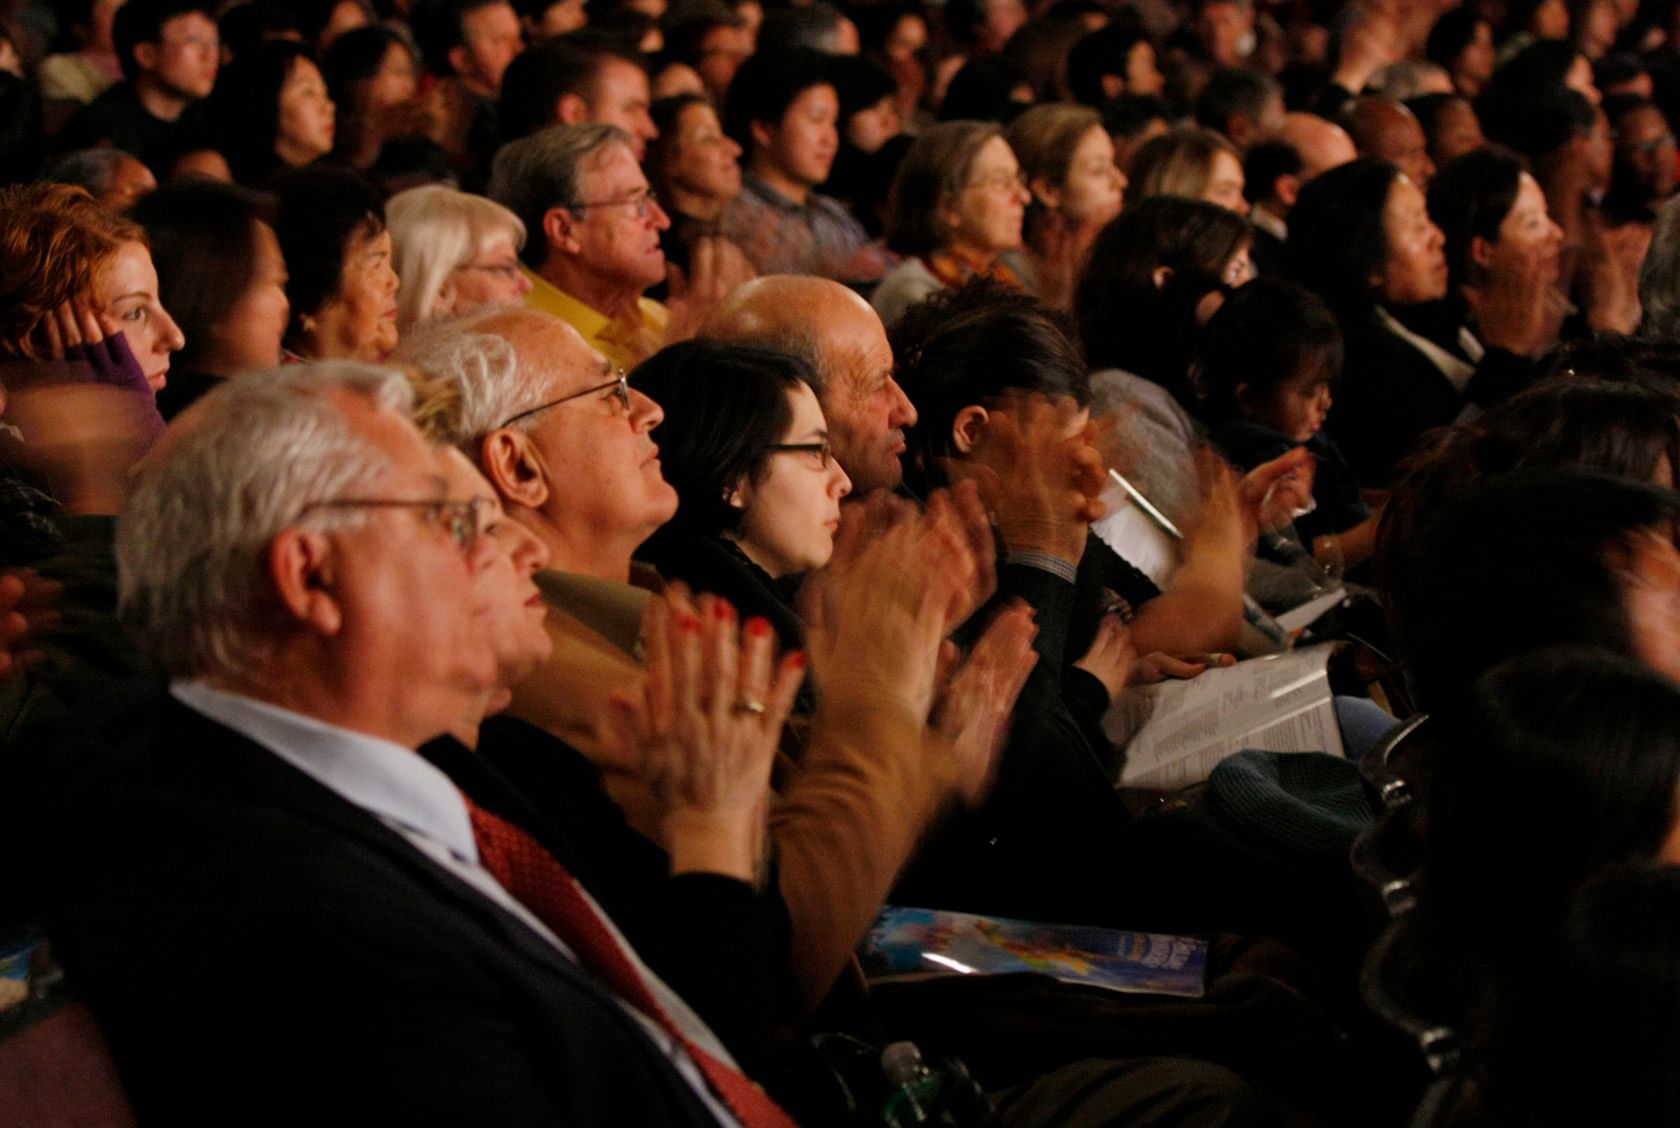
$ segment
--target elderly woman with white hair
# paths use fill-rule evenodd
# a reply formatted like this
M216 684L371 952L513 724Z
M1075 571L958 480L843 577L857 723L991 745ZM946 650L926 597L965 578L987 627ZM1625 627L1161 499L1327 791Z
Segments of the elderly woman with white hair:
M483 306L521 302L532 283L520 268L518 254L526 239L526 226L512 211L487 198L434 184L400 192L387 203L387 220L393 243L393 264L399 278L399 329L404 336L417 323L436 317L467 313Z

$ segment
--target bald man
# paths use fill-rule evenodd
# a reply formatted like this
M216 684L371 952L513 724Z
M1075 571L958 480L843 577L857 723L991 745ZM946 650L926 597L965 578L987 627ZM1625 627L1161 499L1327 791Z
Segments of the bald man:
M823 384L817 391L827 419L833 453L854 483L854 499L877 489L895 489L903 477L899 457L905 449L904 429L916 423L917 412L892 376L894 358L881 320L869 304L846 286L826 279L804 275L769 275L737 287L702 324L701 337L771 346L797 352L814 362Z
M1276 274L1285 271L1284 246L1287 240L1287 219L1302 186L1322 173L1356 158L1358 152L1349 134L1341 127L1314 113L1294 112L1285 115L1279 129L1252 147L1245 158L1245 191L1251 203L1250 220L1256 230L1250 255L1261 274Z
M1355 100L1342 117L1343 123L1361 155L1388 161L1400 167L1420 190L1426 191L1435 170L1428 153L1425 133L1414 114L1401 103L1383 96L1367 95Z

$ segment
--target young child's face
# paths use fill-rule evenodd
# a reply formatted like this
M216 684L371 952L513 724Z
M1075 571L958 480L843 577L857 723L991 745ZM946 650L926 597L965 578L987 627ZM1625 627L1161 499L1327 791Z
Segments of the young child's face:
M1308 442L1322 427L1332 402L1329 379L1320 371L1310 371L1296 376L1277 388L1261 422L1297 442Z

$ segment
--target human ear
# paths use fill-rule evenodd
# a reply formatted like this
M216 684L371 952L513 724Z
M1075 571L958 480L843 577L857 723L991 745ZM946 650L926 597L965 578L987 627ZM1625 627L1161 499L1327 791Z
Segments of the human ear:
M550 492L540 451L527 433L501 427L486 437L481 448L480 469L508 508L520 507L538 511L549 498Z
M581 245L573 233L573 219L569 210L562 207L551 207L542 216L542 229L549 248L568 254L578 254L581 250Z
M1033 177L1028 185L1034 197L1046 207L1053 210L1061 208L1062 192L1043 177Z
M1152 282L1157 290L1163 289L1174 273L1171 267L1163 265L1155 268L1151 273Z
M302 626L323 635L336 635L342 626L343 615L338 596L334 588L335 572L332 546L327 534L288 527L270 545L267 556L269 576L285 612Z
M1302 185L1301 177L1293 174L1283 174L1275 181L1274 191L1279 200L1287 207L1294 208Z
M755 120L749 124L749 135L755 146L766 149L770 147L774 141L776 130L771 124L765 121Z
M953 421L952 428L952 442L956 450L962 453L972 453L983 439L989 419L989 412L981 405L970 405L960 410Z
M159 45L151 42L140 42L133 47L133 56L139 70L143 72L154 70L158 64L159 54Z
M459 297L457 289L453 282L445 280L434 300L430 316L448 316L456 312L456 305Z
M562 124L580 124L588 119L589 107L582 97L574 93L561 94L556 103L554 115L556 120Z
M1473 236L1469 245L1470 261L1481 267L1486 268L1492 265L1494 254L1493 244L1483 236Z

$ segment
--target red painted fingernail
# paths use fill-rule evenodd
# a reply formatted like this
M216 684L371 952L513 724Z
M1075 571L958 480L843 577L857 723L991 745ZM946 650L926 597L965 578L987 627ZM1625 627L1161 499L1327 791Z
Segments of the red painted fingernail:
M681 629L690 633L698 633L701 628L701 620L698 615L689 614L685 614L682 619L681 624Z
M732 605L725 601L720 600L714 605L715 615L718 620L724 622L733 622L735 618L736 613Z
M766 618L756 616L746 621L746 633L752 638L765 638L771 633L771 626Z
M788 663L790 667L796 670L804 669L808 664L808 657L804 651L794 651L788 657Z

